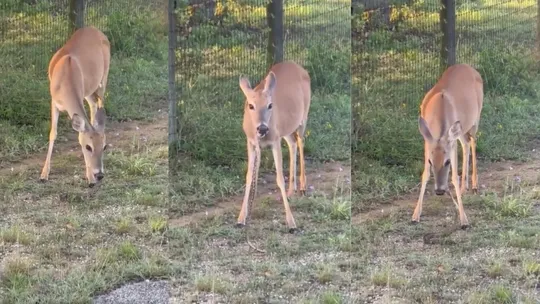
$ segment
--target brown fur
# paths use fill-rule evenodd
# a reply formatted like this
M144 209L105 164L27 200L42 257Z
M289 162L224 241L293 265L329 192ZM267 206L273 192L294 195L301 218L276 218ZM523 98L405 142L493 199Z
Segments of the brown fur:
M472 185L473 191L477 192L478 184L476 158L476 135L479 125L483 101L483 82L480 74L471 66L464 64L458 64L448 68L443 74L435 86L425 95L420 108L419 129L424 138L425 145L424 152L425 162L420 196L412 218L414 222L419 222L422 209L423 198L430 175L430 166L435 177L435 192L441 195L448 191L448 176L450 168L452 169L452 181L455 188L461 227L468 227L468 220L463 207L461 195L468 190L469 156L472 151ZM461 143L463 155L463 165L461 185L458 185L457 140Z
M294 62L286 61L275 65L271 68L267 77L252 90L247 78L240 78L240 86L246 98L244 109L243 129L247 137L248 155L248 171L246 177L246 191L241 211L238 218L238 224L244 225L251 203L250 193L256 190L256 181L259 167L261 147L271 146L276 168L277 183L281 193L286 213L286 221L291 230L297 228L287 200L296 190L296 162L297 150L300 155L300 192L305 195L306 188L305 167L303 145L304 132L307 122L311 98L310 78L306 70ZM289 191L285 192L285 184L282 169L282 161L281 142L284 138L289 146L290 158L290 168ZM268 129L264 136L259 136L258 126L262 124Z
M86 177L91 187L96 183L96 179L101 179L104 173L103 166L103 152L106 147L105 128L105 115L103 102L106 88L110 61L110 44L106 36L100 31L93 27L86 27L76 31L66 43L55 53L50 62L48 72L50 84L51 104L51 129L49 137L49 147L45 163L40 177L42 181L48 180L52 151L57 133L58 116L60 112L67 112L72 121L72 128L79 132L79 140L86 163ZM90 109L90 121L87 116L84 107L84 98L88 102Z

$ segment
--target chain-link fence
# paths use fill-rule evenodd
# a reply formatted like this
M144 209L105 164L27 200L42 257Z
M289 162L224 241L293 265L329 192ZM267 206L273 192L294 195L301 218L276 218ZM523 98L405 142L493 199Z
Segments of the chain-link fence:
M107 35L111 43L112 58L107 97L112 102L105 102L108 116L120 119L128 119L145 117L148 108L163 107L165 98L167 81L166 70L166 21L167 6L165 0L148 1L69 0L47 0L39 1L10 0L0 2L0 68L2 72L0 79L0 123L4 129L11 131L0 134L0 156L5 157L18 153L28 153L43 149L47 144L50 116L50 99L47 72L49 62L53 55L67 40L75 29L82 26L95 26ZM67 121L61 118L60 125L66 127Z
M534 93L530 82L523 81L524 75L530 74L535 47L536 35L537 0L506 1L502 0L468 1L439 0L419 1L386 1L387 5L381 6L379 1L354 1L353 26L353 107L355 139L353 143L353 150L361 161L357 163L355 171L362 175L362 182L357 184L358 192L376 194L373 190L379 188L381 196L406 190L415 185L422 168L422 139L418 132L417 121L420 103L424 95L435 83L448 64L467 63L476 68L484 79L484 89L487 101L480 129L489 129L492 124L493 95ZM479 144L480 157L497 158L505 154L495 147L489 147L489 151L499 151L486 153L486 146L496 142L490 138L480 139ZM370 170L397 170L395 174L389 174L389 181L381 183L370 177Z
M210 175L222 169L238 177L224 192L234 192L239 190L244 170L246 155L246 140L242 130L242 122L244 97L239 87L238 80L241 75L247 76L253 87L264 77L272 63L284 60L292 60L304 66L310 74L314 96L339 91L348 95L350 78L350 2L343 0L324 1L320 0L276 0L271 2L264 0L204 0L179 3L176 13L177 46L176 57L176 82L178 102L177 130L179 153L171 156L171 171L175 169L185 178L188 171L198 166L212 168ZM267 154L263 154L263 168L269 168L273 166ZM182 192L198 191L197 186L189 185ZM326 157L320 154L307 152L309 157ZM312 111L316 111L320 104L312 103ZM308 130L314 127L314 121L308 123Z

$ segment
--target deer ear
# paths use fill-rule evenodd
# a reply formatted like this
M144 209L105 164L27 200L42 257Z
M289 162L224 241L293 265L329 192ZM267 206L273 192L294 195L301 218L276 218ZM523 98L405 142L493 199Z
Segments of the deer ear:
M98 108L95 114L94 128L98 131L103 131L105 127L105 123L106 119L105 111L103 107L99 107L101 108Z
M252 91L250 83L247 77L240 77L239 80L239 85L241 89L246 96Z
M425 140L430 141L434 140L433 139L426 122L422 117L419 117L418 121L419 129L420 133L421 133Z
M72 128L76 131L80 133L86 132L88 130L88 126L87 126L85 121L84 118L83 118L77 114L73 114L72 119L71 117L72 124Z
M265 80L265 83L264 90L267 94L272 95L273 95L276 85L277 82L275 74L271 71L270 71Z
M460 121L457 121L449 128L448 133L448 139L449 141L453 141L457 139L461 136L462 132L462 129Z

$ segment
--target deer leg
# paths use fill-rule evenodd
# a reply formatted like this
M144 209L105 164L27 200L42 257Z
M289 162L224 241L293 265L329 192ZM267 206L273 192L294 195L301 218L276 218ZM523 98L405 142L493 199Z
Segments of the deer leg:
M461 144L462 148L462 158L463 156L462 172L460 190L461 194L466 193L467 190L468 192L469 186L469 172L470 150L470 146L468 138L468 134L464 134L459 140Z
M425 161L424 164L424 168L421 181L421 188L419 197L412 218L412 222L420 222L420 217L422 212L422 208L424 196L425 195L426 187L430 177L430 173L429 154L426 144L425 143L424 156Z
M98 101L97 94L93 93L85 98L89 106L90 110L90 123L93 127L94 125L95 119L95 115L97 111L98 103L97 104Z
M451 158L452 181L452 182L454 186L458 203L458 211L460 220L461 228L464 229L468 227L469 223L466 215L464 209L461 194L461 190L458 184L458 170L457 155L457 151L456 147L454 147L453 152Z
M245 226L246 222L246 217L249 211L248 209L248 203L252 196L251 195L253 180L257 178L256 174L254 174L255 164L255 148L248 140L247 144L248 166L246 176L245 193L242 205L237 221L237 226Z
M283 174L282 161L282 153L281 148L280 141L276 141L272 146L272 152L274 160L276 171L276 176L277 184L280 190L282 197L286 215L287 224L291 233L296 229L295 221L290 208L285 187L285 183Z
M305 168L304 147L304 143L301 132L296 132L295 137L296 135L296 141L298 145L299 154L300 158L300 191L302 195L306 195L307 185L306 175Z
M476 150L476 138L473 136L471 136L470 139L472 162L472 189L475 194L478 192L478 180Z
M294 136L288 136L284 137L287 143L289 150L290 165L289 166L289 189L286 196L291 197L297 189L296 171L297 171L296 165L297 157L297 152L298 146L296 140Z
M53 149L54 143L57 136L57 127L59 115L59 111L56 107L53 100L51 103L51 127L49 135L49 142L47 154L45 162L41 173L40 180L43 181L47 181L49 175L50 169L50 165Z

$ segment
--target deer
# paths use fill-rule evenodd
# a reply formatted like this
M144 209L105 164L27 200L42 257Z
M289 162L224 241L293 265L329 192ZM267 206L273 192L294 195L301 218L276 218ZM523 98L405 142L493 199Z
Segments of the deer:
M288 200L297 190L297 157L299 153L300 174L299 179L301 196L306 195L306 180L304 150L304 138L311 99L311 91L310 76L304 68L292 61L283 61L272 66L266 76L255 88L252 89L248 78L241 76L239 80L239 85L245 97L243 123L243 130L247 139L248 169L246 175L245 194L237 222L237 227L242 227L246 225L246 217L250 214L253 200L256 194L258 171L260 166L261 148L271 148L276 171L276 179L285 210L285 218L290 233L294 233L297 228ZM286 191L283 171L281 143L283 138L287 143L290 157L289 176L289 187Z
M86 27L76 30L65 44L53 55L48 68L48 76L50 84L51 104L51 123L47 156L40 177L40 181L44 182L48 180L50 171L52 153L57 134L58 119L61 112L67 112L71 120L71 127L78 132L78 140L84 156L86 177L89 187L93 187L96 183L104 178L103 158L106 147L105 123L106 117L104 107L104 97L106 89L110 62L110 44L108 39L99 29L92 27ZM87 101L90 111L90 119L87 117L83 99Z
M418 128L424 140L424 167L421 180L421 188L419 198L412 217L412 223L419 223L427 183L430 178L430 169L432 170L435 180L434 194L441 196L448 192L452 196L448 186L449 168L452 173L451 179L454 187L457 199L457 206L461 228L465 229L470 226L463 206L462 195L469 190L469 162L472 157L472 189L474 194L478 192L477 157L476 153L477 141L476 135L478 130L483 103L483 81L479 72L469 65L465 64L456 64L446 69L432 89L427 92L420 106L420 115L418 119ZM458 139L461 145L463 159L461 181L461 186L458 182L458 152L456 143Z

